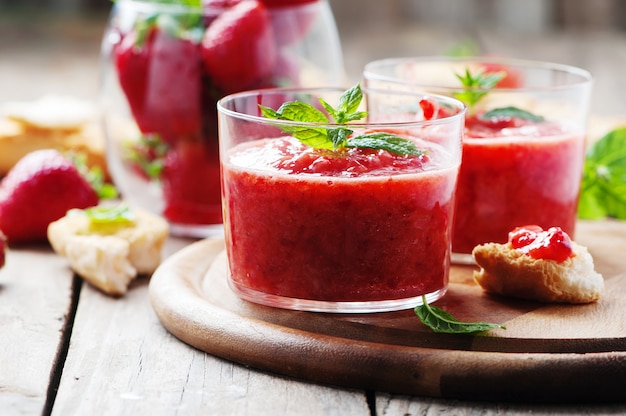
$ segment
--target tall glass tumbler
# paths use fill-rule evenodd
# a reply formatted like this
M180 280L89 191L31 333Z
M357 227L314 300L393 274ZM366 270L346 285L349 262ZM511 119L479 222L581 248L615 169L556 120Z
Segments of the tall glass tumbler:
M476 245L488 242L506 242L509 231L518 226L534 224L544 227L559 226L570 235L574 234L584 158L586 129L592 88L592 75L583 69L554 63L481 57L454 58L448 57L411 57L381 60L367 64L363 73L364 84L373 88L425 91L459 98L468 104L463 144L463 155L457 193L453 239L453 259L460 262L471 261L470 253Z
M225 236L231 285L240 298L280 308L330 312L374 312L410 308L422 303L422 295L430 302L442 297L447 290L450 260L450 242L455 188L460 161L464 106L457 100L439 96L387 91L364 90L360 109L368 114L361 120L345 124L319 119L315 122L274 120L261 113L259 104L277 110L285 102L306 103L328 115L320 104L319 98L337 106L342 91L331 89L273 89L244 92L228 96L218 102ZM341 130L346 134L345 146L317 148L293 138L302 132L324 138L341 137ZM410 154L384 147L362 146L368 138L392 137L411 144L415 151ZM447 108L446 116L434 117L427 109L433 106Z
M233 92L267 87L341 85L345 79L339 35L327 0L269 1L262 0L202 1L202 8L183 2L159 2L143 0L116 0L102 42L102 66L101 105L107 142L107 161L113 180L126 201L164 216L170 222L172 234L199 238L223 233L217 129L216 100Z

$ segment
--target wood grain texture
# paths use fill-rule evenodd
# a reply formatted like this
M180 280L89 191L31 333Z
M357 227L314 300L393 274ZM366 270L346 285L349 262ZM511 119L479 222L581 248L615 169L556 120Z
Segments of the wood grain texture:
M471 279L472 267L453 267L449 293L438 304L462 320L484 320L507 324L507 330L496 330L480 336L435 334L420 323L411 310L367 315L335 315L280 310L242 301L227 287L226 262L221 241L203 240L183 250L164 263L154 275L150 285L152 303L161 322L175 336L203 351L250 366L299 378L338 385L396 393L460 399L548 402L626 400L626 334L623 330L626 323L626 266L610 261L626 251L626 225L622 223L580 223L578 241L597 253L596 268L605 275L607 290L598 303L584 306L548 305L484 295Z
M150 305L148 294L148 279L144 278L134 283L124 298L114 298L107 296L87 285L83 287L74 325L69 352L52 415L190 415L195 414L228 415L292 415L305 408L311 414L338 415L355 415L370 414L364 393L347 389L336 389L255 371L204 353L181 342L163 328ZM183 245L179 245L168 249L171 254Z
M0 414L40 414L45 406L49 385L60 348L63 342L63 336L71 306L73 290L73 274L66 266L64 259L57 256L44 246L24 246L10 248L6 254L6 265L0 271Z

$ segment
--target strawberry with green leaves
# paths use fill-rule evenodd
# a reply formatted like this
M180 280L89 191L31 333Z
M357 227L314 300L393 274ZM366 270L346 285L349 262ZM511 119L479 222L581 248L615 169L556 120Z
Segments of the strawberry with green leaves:
M32 152L23 157L0 182L0 227L9 244L14 244L47 241L47 228L50 223L64 216L69 209L90 207L99 204L99 194L71 160L56 150L47 149Z
M125 94L132 113L142 133L157 133L166 141L174 141L181 137L197 134L201 126L201 114L202 69L199 42L195 29L200 23L199 14L196 20L189 18L183 23L169 16L160 15L139 22L114 48L114 60L120 85ZM187 28L182 24L193 24Z

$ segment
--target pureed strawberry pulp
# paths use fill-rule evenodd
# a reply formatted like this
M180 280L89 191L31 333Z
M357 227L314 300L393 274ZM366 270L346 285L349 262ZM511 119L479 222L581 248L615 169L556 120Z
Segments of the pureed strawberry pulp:
M559 225L567 234L574 235L579 189L582 172L585 139L581 131L563 123L544 121L537 122L512 118L482 122L475 116L467 119L463 148L462 164L459 177L453 237L453 251L457 253L470 253L477 244L488 242L506 243L509 229L532 222L546 228Z
M222 150L223 198L225 205L226 242L232 286L239 295L249 300L285 308L325 311L362 312L408 308L420 303L421 294L434 301L445 293L448 279L454 194L460 159L460 139L462 120L456 107L456 115L443 123L439 120L428 127L419 122L384 129L366 125L349 125L353 135L392 133L412 143L423 152L416 155L395 154L386 150L366 148L314 149L287 135L251 134L257 137L227 137L242 131L250 133L260 127L248 122L247 129L235 128L244 121L224 116L219 140L243 142Z

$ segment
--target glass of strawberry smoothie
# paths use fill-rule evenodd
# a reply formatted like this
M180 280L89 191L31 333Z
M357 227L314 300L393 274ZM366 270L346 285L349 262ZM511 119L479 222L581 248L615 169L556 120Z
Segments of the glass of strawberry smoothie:
M592 76L584 69L553 63L483 57L452 58L448 57L419 57L381 60L367 64L363 74L364 84L374 88L426 91L456 97L468 104L464 135L463 154L457 193L453 239L453 261L470 262L473 246L487 242L506 243L509 230L533 223L546 229L557 225L570 235L574 235L585 148L585 138L592 85Z
M193 0L185 2L118 0L114 4L102 43L102 64L101 103L107 146L108 166L115 184L128 202L162 215L170 222L172 235L204 237L223 233L220 184L216 101L225 95L244 90L269 87L335 85L343 83L344 75L341 49L332 13L326 0Z
M368 112L362 119L339 125L321 106L319 99L336 106L342 91L331 89L271 89L232 94L218 102L226 251L228 256L230 285L239 296L250 301L280 308L324 312L367 313L410 308L422 303L422 295L432 302L444 295L447 289L451 246L451 231L455 189L461 156L461 140L465 109L461 102L445 97L397 92L364 91L359 111ZM268 119L259 105L276 110L285 102L307 103L321 111L328 119L315 122ZM416 151L409 155L391 148L359 147L354 144L364 137L377 138L383 135L409 143ZM312 143L319 144L317 137L336 137L338 131L345 132L349 146L320 148L296 138L316 136ZM445 116L440 117L432 113L432 108L446 108Z

